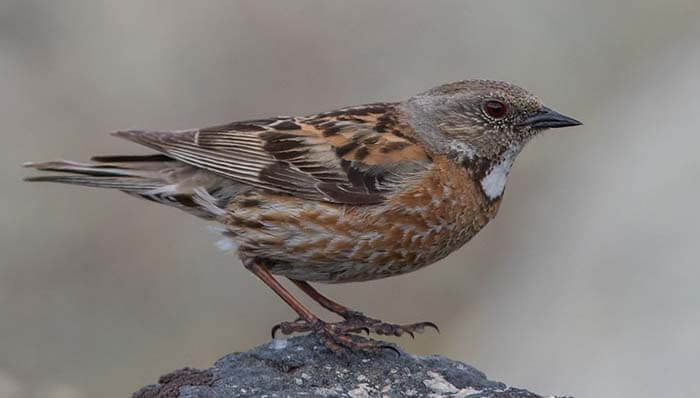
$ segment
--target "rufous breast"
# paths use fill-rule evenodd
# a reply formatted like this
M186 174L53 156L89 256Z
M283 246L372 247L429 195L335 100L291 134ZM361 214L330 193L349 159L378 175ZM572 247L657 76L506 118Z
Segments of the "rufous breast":
M379 205L352 206L302 200L286 195L277 195L255 190L240 196L229 205L226 223L243 256L262 259L272 273L302 280L335 283L377 279L410 272L440 260L466 243L496 215L501 199L489 200L476 180L465 167L442 156L436 156L430 169L414 181Z

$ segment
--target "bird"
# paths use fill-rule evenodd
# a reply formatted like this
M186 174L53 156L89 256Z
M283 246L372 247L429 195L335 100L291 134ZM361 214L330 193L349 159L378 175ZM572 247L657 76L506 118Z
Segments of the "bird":
M26 167L57 173L24 178L28 181L45 181L119 190L133 196L171 206L217 224L225 244L234 247L244 267L255 275L295 311L298 319L274 325L271 335L314 332L327 347L337 352L378 348L376 340L356 338L360 332L399 336L438 327L432 321L399 325L372 318L322 295L311 283L344 283L374 280L409 273L437 262L467 243L496 215L503 197L507 177L518 154L532 138L547 129L581 125L579 121L550 109L537 97L513 83L490 80L466 80L439 85L402 101L351 106L306 116L283 116L233 122L212 127L172 131L146 130L121 130L111 134L151 149L152 154L93 156L90 162L56 161L25 163ZM342 317L342 321L324 322L280 283L279 278L286 278L324 308Z

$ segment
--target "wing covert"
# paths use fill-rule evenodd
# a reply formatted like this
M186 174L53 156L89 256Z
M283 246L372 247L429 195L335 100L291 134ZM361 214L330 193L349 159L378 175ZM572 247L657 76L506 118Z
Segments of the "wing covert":
M373 104L303 117L281 117L237 122L202 129L179 131L119 131L113 135L139 143L188 164L202 168L251 186L312 200L349 204L380 204L388 193L401 188L407 181L426 170L430 164L430 158L419 145L404 134L408 126L401 124L393 104Z

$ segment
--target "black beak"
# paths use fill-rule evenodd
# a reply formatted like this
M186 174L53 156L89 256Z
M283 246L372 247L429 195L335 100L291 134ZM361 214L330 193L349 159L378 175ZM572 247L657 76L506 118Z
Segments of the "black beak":
M543 107L538 113L518 123L518 126L530 126L536 129L552 128L556 128L574 126L582 125L582 123L574 119L559 113L547 107Z

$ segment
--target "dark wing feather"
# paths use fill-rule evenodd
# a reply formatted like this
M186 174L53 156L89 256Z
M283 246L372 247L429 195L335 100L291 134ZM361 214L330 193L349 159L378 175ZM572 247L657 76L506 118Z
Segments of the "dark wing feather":
M284 117L238 122L203 129L174 132L146 131L121 131L113 134L141 144L173 158L251 186L312 200L351 204L371 204L383 202L388 192L398 189L404 181L424 171L431 161L424 151L404 135L408 125L401 125L396 108L391 104L374 104L366 106L356 107L306 117Z

